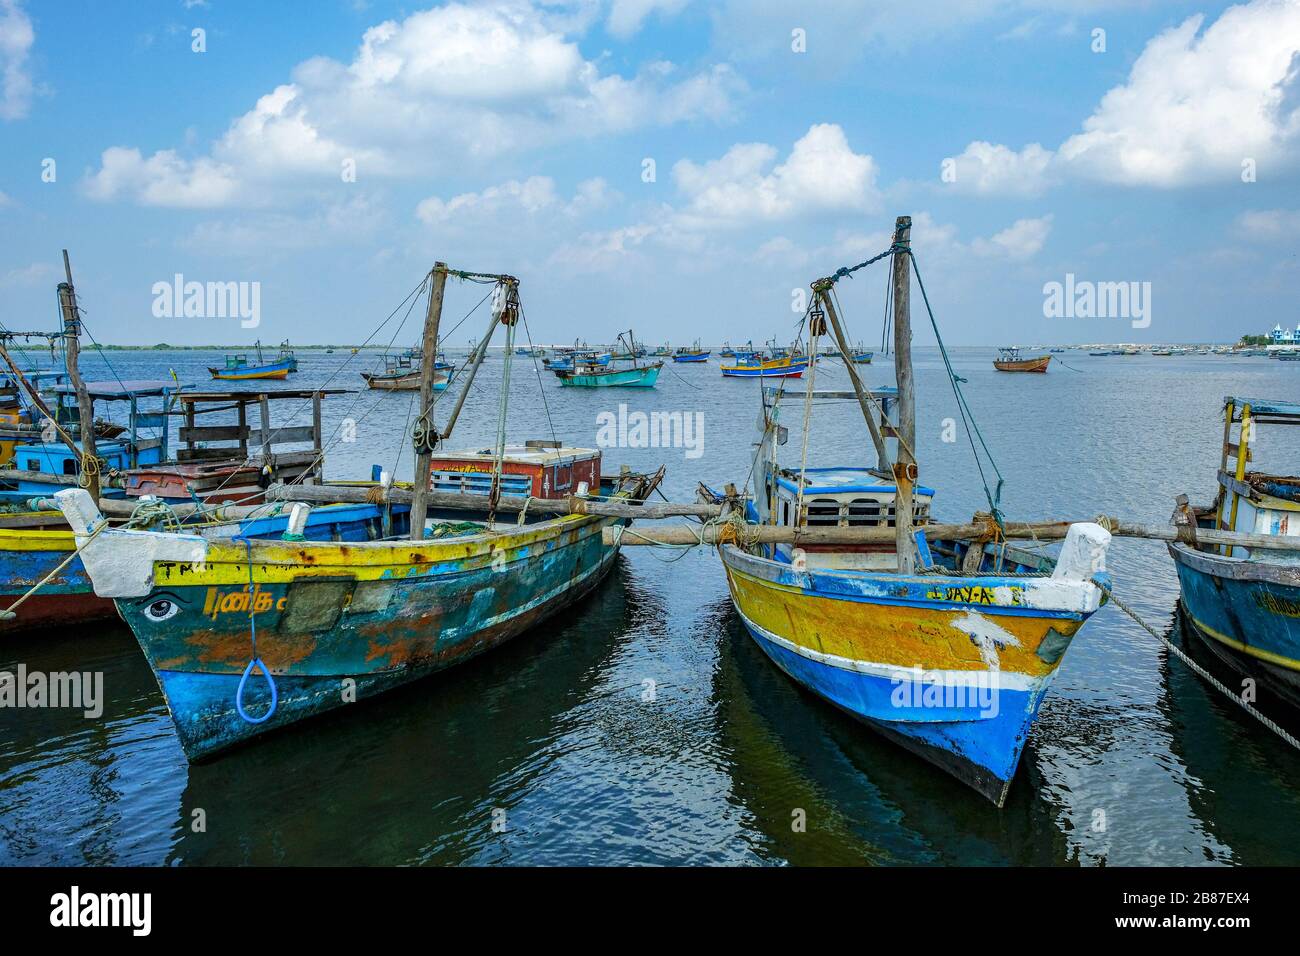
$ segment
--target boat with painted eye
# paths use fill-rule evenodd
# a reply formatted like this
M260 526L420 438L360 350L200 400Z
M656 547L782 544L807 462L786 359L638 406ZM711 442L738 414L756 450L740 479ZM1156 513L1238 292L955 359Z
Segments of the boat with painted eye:
M1185 617L1206 645L1233 668L1260 681L1294 706L1300 707L1300 478L1249 469L1261 425L1300 426L1300 403L1231 396L1224 398L1224 440L1217 477L1217 494L1210 506L1194 507L1183 496L1173 521L1192 532L1190 542L1172 542L1167 545L1178 574ZM1195 531L1211 529L1244 532L1295 540L1295 550L1269 550L1195 544Z
M744 500L744 519L719 547L734 607L755 643L793 681L964 782L1000 806L1004 804L1033 722L1070 642L1102 603L1109 532L1092 523L1071 524L1058 560L1009 546L1000 534L996 511L986 517L991 535L949 540L927 535L935 490L917 483L909 305L910 218L899 217L889 257L894 261L894 309L896 388L868 389L853 364L847 365L853 391L817 390L815 365L805 392L787 392L785 385L763 387L760 433L753 465L755 492ZM787 467L777 462L789 415L803 409L806 442L814 407L837 401L857 402L878 456L875 466ZM813 283L810 352L830 324L838 341L847 341L830 292L842 271ZM799 544L798 530L866 527L888 532L868 544ZM766 526L793 529L785 543L763 543L756 531ZM723 506L739 500L705 488L702 495ZM784 416L779 408L786 397L791 405Z
M424 369L419 395L428 412L411 423L417 481L407 510L398 509L385 490L364 491L358 506L371 509L362 533L343 538L326 522L317 535L307 534L313 509L305 500L292 503L289 525L278 541L245 534L219 537L108 528L90 496L78 489L59 493L57 500L76 536L82 561L99 597L112 598L155 672L187 759L196 760L453 666L515 637L581 599L601 582L614 565L619 545L604 543L603 531L628 522L627 517L527 509L536 501L643 502L663 477L623 471L604 477L600 450L564 447L551 440L508 446L500 433L495 447L461 452L438 451L437 444L451 434L495 327L507 328L505 356L511 358L519 313L516 279L497 275L489 330L470 358L464 388L446 423L432 427L432 369ZM449 267L439 262L430 273L424 340L436 339ZM520 519L496 520L503 496L524 501ZM329 485L288 493L340 494ZM508 374L501 380L503 421Z
M1045 373L1051 361L1051 355L1022 357L1018 347L1005 347L999 349L998 358L994 360L994 366L998 371L1011 372Z

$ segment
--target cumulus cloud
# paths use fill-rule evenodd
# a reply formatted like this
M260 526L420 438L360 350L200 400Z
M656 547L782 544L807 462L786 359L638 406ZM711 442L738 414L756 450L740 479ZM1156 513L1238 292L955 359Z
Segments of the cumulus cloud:
M1228 9L1202 33L1203 16L1195 15L1150 40L1134 64L1126 82L1108 91L1082 126L1082 131L1068 138L1054 153L1033 143L1020 152L983 142L972 142L958 160L956 186L987 194L1033 195L1055 178L1074 177L1125 185L1170 188L1209 182L1240 174L1244 160L1254 160L1261 168L1271 163L1292 163L1300 136L1300 0L1255 0Z
M1016 221L1010 226L987 239L979 238L972 243L972 250L978 254L989 256L998 256L1017 261L1032 258L1042 249L1049 235L1053 216L1049 214L1039 218L1024 218Z
M476 224L490 219L502 226L508 226L512 218L519 215L534 216L540 213L555 213L575 217L599 210L614 201L617 195L603 178L593 178L579 183L572 198L566 201L561 198L553 179L545 176L534 176L522 181L513 180L475 192L462 193L447 200L432 196L420 202L416 209L417 218L426 224L463 223Z
M607 22L610 33L621 38L626 38L636 33L647 18L653 14L668 16L674 15L686 7L691 0L613 0Z
M951 184L956 190L981 195L1035 196L1041 194L1050 182L1049 168L1053 153L1034 142L1018 152L1003 145L996 145L981 140L969 144L961 154L953 159Z
M159 151L146 159L137 148L111 147L102 152L100 169L85 180L84 189L87 195L96 200L110 200L125 196L143 205L191 208L211 208L224 205L236 195L238 184L232 168L207 158L192 161L184 159L172 150Z
M35 37L31 21L17 0L0 0L0 119L9 120L23 119L28 114L34 89L34 84L28 68L28 59Z
M876 185L877 168L872 156L853 152L841 127L834 124L815 124L794 145L788 157L777 165L777 148L763 143L738 144L718 159L699 164L684 159L673 166L673 179L689 203L682 214L689 223L708 226L788 219L795 216L830 211L866 211L877 207L879 195Z
M89 187L96 198L174 195L175 189L153 189L152 176L204 179L217 169L239 182L238 190L225 191L212 183L211 202L254 202L276 194L270 185L307 177L337 177L345 160L354 163L357 177L422 175L562 141L693 120L723 120L732 114L732 100L744 85L726 65L687 74L668 61L648 62L633 76L603 72L541 8L506 0L490 4L454 3L385 22L366 30L351 63L318 56L297 65L289 81L259 99L253 109L236 119L206 157L188 161L167 150L115 172L118 189ZM126 183L128 171L140 178Z

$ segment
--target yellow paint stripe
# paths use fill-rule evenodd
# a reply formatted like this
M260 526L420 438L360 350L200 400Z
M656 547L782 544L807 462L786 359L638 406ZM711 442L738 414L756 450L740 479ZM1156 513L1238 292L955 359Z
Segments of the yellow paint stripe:
M11 529L0 529L0 552L9 551L29 552L34 551L72 551L75 547L75 539L71 530ZM61 515L51 515L52 523L61 520Z
M1300 672L1300 662L1272 652L1245 644L1210 627L1188 613L1195 626L1209 636L1226 645L1247 655L1276 665L1285 669Z

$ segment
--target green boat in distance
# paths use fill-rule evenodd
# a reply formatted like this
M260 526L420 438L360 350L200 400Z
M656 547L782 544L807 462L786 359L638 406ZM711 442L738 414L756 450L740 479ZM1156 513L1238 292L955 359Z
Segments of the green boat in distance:
M626 353L634 364L630 367L616 368L590 361L579 362L576 355L571 368L555 370L561 385L577 387L633 387L654 388L664 363L660 361L647 364L638 364L637 357L638 351L632 329L619 334L618 341L627 345Z
M655 387L661 369L664 363L660 362L628 368L614 369L593 365L580 365L576 369L561 371L556 373L561 385L580 387Z

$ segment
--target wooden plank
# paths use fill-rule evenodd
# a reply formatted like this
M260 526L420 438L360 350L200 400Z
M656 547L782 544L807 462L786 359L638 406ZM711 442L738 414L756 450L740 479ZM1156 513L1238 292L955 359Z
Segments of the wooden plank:
M1253 501L1258 501L1258 494L1250 484L1225 473L1221 471L1218 475L1218 482L1229 491Z
M1236 443L1228 441L1224 444L1223 449L1225 456L1231 457L1235 459L1240 453L1240 446ZM1254 461L1253 453L1249 447L1246 448L1246 461Z
M242 444L249 434L247 426L235 425L225 425L221 426L184 426L179 430L180 440L187 443L192 443L200 441L238 441Z
M271 429L269 436L264 440L261 429L254 429L248 433L248 440L251 444L268 446L273 444L284 443L313 442L315 438L315 432L313 426L297 426Z

